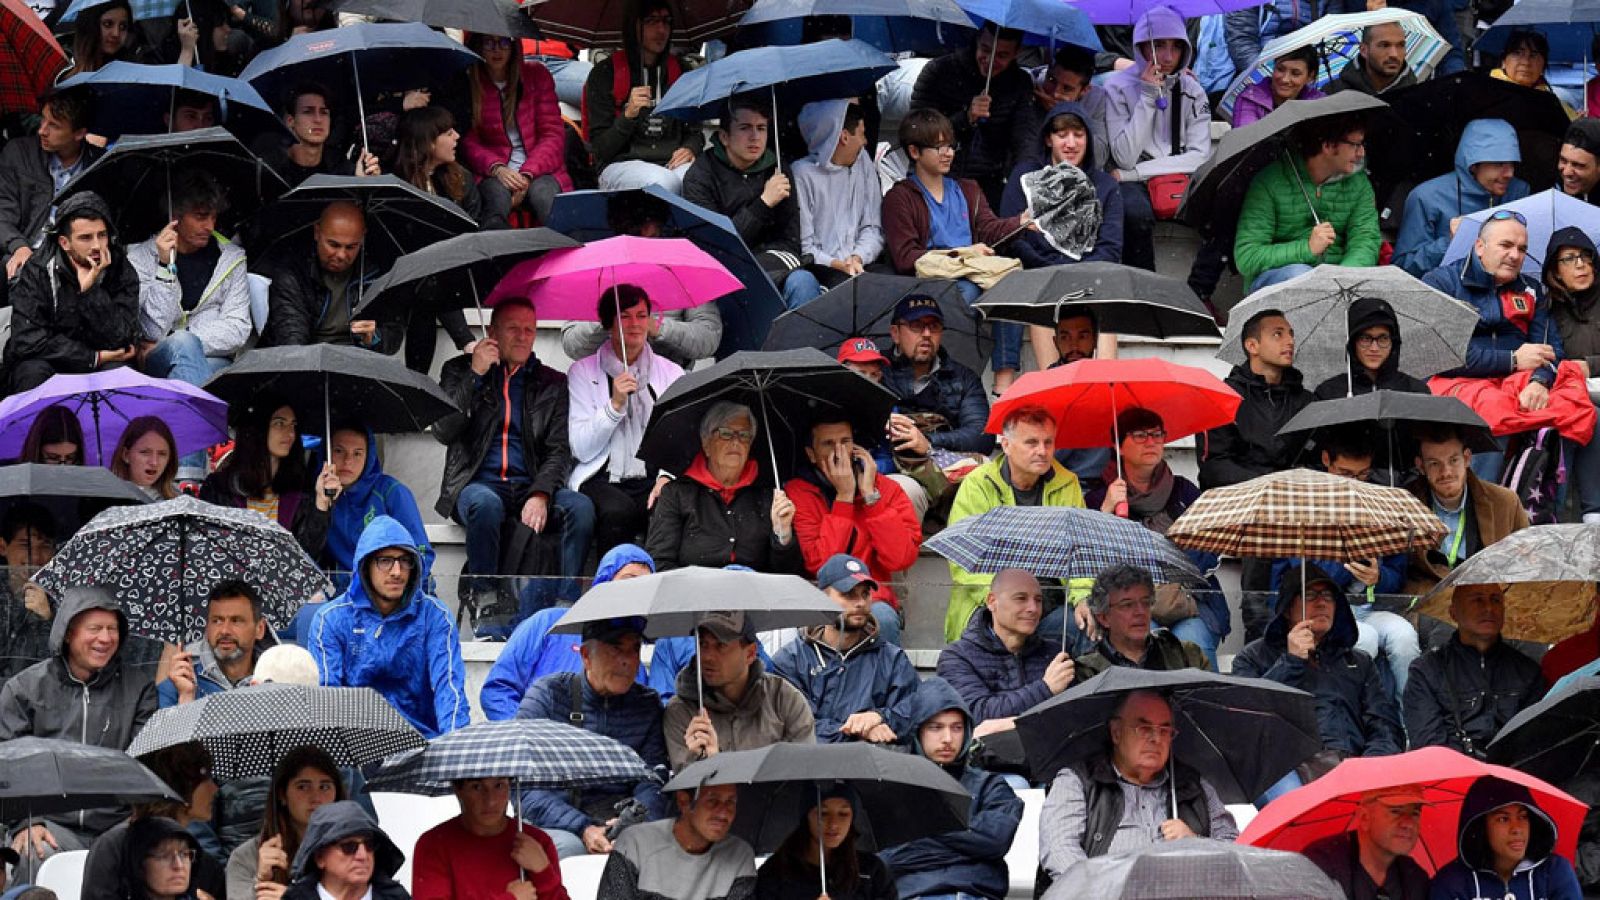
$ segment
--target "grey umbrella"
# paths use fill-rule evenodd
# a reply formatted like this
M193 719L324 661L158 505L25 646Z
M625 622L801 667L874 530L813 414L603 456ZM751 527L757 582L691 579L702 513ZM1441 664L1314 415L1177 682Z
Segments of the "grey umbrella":
M1506 638L1552 644L1589 629L1594 624L1597 605L1594 587L1600 580L1600 525L1552 524L1524 528L1490 545L1461 563L1420 602L1418 611L1452 623L1448 612L1454 589L1466 585L1500 585L1505 591L1505 617L1502 635Z
M1115 854L1078 861L1043 894L1048 900L1233 900L1342 900L1344 892L1310 860L1297 853L1265 849L1199 838L1159 843L1132 853Z
M1307 274L1256 292L1233 309L1217 357L1237 366L1248 362L1240 341L1243 325L1261 311L1275 310L1285 314L1294 330L1295 344L1294 365L1312 386L1336 374L1348 374L1348 310L1356 300L1370 296L1387 300L1398 320L1402 344L1398 365L1403 373L1423 379L1464 364L1466 347L1479 317L1475 308L1435 289L1396 267L1350 267L1320 265Z

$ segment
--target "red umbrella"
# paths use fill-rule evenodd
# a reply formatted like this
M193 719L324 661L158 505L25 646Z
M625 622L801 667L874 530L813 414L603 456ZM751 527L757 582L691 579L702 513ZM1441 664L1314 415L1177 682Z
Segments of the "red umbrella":
M1554 821L1558 834L1557 852L1573 862L1587 805L1540 779L1517 770L1481 762L1444 747L1429 747L1393 756L1348 758L1329 774L1272 802L1252 820L1239 839L1240 843L1297 852L1318 839L1353 829L1360 800L1366 791L1405 785L1419 785L1426 799L1420 823L1421 837L1411 855L1431 875L1456 857L1460 806L1470 786L1480 777L1491 775L1526 786L1541 809Z
M53 84L55 77L67 62L67 56L38 15L23 0L0 0L0 113L37 111L39 98Z

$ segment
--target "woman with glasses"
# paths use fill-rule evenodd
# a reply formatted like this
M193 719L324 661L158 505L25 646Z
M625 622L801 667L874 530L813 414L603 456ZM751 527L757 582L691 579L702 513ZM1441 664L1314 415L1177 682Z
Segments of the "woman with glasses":
M1543 33L1532 30L1517 29L1512 31L1506 40L1499 67L1492 70L1490 74L1494 78L1514 83L1524 87L1550 93L1552 89L1546 78L1546 73L1549 57L1549 45L1547 37ZM1562 100L1562 107L1570 119L1576 118L1578 114Z
M742 564L762 573L801 573L803 565L797 537L793 528L795 505L780 488L767 486L777 479L777 473L761 474L752 450L758 435L755 415L747 405L721 401L704 413L699 430L702 450L684 472L660 489L649 525L646 549L660 570L695 565L719 568L731 564Z
M509 215L517 208L528 208L541 223L547 220L555 196L574 187L565 169L566 126L560 112L553 76L540 62L524 59L519 40L496 35L472 34L466 45L483 59L468 72L473 126L464 136L461 152L464 163L480 180L479 189L484 205L482 220L486 229L506 228Z
M98 882L86 869L83 896L88 898L95 889L105 890L107 896L132 900L196 900L200 897L195 876L196 861L200 858L197 840L175 821L162 817L149 817L135 821L126 831L127 854L119 877L108 883Z
M132 820L115 826L95 840L85 861L82 900L118 900L140 896L194 896L183 891L198 889L218 900L223 900L226 886L224 867L219 858L201 849L202 838L221 852L209 823L218 786L211 777L212 757L199 743L184 743L141 757L141 761L182 799L177 801L160 801L135 807ZM165 823L152 833L178 832L172 837L147 837L154 844L175 844L162 852L164 864L153 867L158 876L144 895L137 892L137 881L150 861L149 843L142 853L137 846L141 831L148 831L150 822ZM156 883L171 885L181 868L183 881L176 893L156 890ZM181 866L173 853L187 854ZM122 876L132 874L136 880L123 883Z
M293 859L293 880L283 896L284 900L319 900L330 897L340 900L410 900L411 894L393 878L404 861L404 855L361 807L353 801L339 801L322 806L311 815L305 837Z
M53 465L84 465L84 438L82 427L75 414L64 406L52 405L39 412L30 427L24 442L22 453L17 462Z
M1347 372L1328 378L1313 391L1316 400L1328 400L1364 394L1377 390L1429 393L1426 383L1398 370L1402 341L1397 317L1391 305L1383 299L1370 297L1356 299L1350 306L1347 318Z
M1546 253L1543 279L1551 300L1551 312L1557 326L1567 358L1582 367L1586 377L1600 377L1600 307L1600 286L1596 277L1596 246L1580 228L1564 227L1553 234ZM1591 440L1588 446L1567 441L1569 461L1578 494L1580 509L1585 521L1600 521L1600 442Z

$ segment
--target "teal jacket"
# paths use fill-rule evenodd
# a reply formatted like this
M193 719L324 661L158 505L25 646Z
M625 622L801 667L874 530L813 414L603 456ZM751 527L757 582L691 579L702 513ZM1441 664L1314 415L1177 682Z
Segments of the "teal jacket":
M1364 171L1316 186L1308 176L1303 156L1288 150L1251 180L1239 215L1235 243L1235 265L1247 286L1264 271L1295 264L1312 266L1323 264L1370 267L1377 265L1381 240L1373 190ZM1309 236L1317 222L1332 223L1338 238L1320 257L1310 253Z

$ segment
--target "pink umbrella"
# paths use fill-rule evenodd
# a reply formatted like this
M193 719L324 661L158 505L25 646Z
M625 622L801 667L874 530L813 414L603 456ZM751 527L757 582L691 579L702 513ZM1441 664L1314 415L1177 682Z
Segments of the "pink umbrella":
M687 239L616 236L575 248L556 250L513 267L488 296L485 304L492 307L507 297L528 297L543 318L597 321L597 301L601 293L617 284L635 284L648 294L652 311L679 310L701 305L744 287L720 262Z

